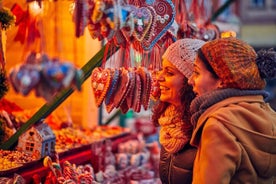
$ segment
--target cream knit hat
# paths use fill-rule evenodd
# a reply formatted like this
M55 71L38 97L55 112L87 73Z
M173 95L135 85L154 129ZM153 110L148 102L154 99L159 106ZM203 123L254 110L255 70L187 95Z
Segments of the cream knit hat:
M198 49L202 47L202 46L205 42L202 40L189 38L185 38L177 41L170 45L165 52L162 57L162 59L166 59L170 62L184 75L188 78L192 75L193 69L193 63L197 54Z

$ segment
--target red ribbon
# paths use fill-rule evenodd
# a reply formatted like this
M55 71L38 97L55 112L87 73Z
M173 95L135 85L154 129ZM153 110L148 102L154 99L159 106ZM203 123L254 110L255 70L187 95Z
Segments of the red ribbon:
M18 41L22 43L20 44L24 44L26 38L28 43L32 43L34 42L36 38L40 38L40 33L37 27L37 21L35 17L30 16L29 11L24 11L19 5L15 3L11 9L12 13L16 16L16 20L15 25L18 26L18 31L14 39L14 41Z

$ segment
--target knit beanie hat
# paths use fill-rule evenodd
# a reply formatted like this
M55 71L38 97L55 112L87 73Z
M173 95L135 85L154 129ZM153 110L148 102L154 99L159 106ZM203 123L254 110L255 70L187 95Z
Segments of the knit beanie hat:
M207 42L199 51L199 56L204 62L208 62L211 66L216 74L222 81L225 88L251 89L263 89L265 86L265 81L261 78L256 61L257 55L253 48L248 44L238 39L233 37L227 38L221 38Z
M170 45L166 50L162 57L162 59L166 59L174 65L184 76L188 78L192 75L193 69L193 63L197 54L198 49L205 43L203 40L189 38L185 38L177 41Z

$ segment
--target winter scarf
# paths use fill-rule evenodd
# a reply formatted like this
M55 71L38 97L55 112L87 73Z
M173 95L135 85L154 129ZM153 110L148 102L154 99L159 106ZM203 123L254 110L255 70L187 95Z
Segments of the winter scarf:
M191 123L189 122L184 122L182 118L182 111L178 110L172 105L168 106L164 113L159 119L158 121L160 125L160 135L159 140L161 145L164 147L167 152L171 153L175 153L182 149L190 140L192 132L193 127Z
M234 89L230 88L228 89L221 89L213 91L197 97L192 101L190 108L191 114L192 112L191 122L194 127L195 127L197 122L199 118L205 111L207 109L211 106L227 98L238 96L258 95L262 95L263 96L265 101L269 98L269 93L263 90L246 90Z

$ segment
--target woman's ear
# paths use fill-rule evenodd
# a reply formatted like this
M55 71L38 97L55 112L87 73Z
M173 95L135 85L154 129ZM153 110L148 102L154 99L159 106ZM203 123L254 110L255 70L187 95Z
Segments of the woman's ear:
M217 82L217 88L220 89L225 88L225 86L222 80L220 79L218 79Z

